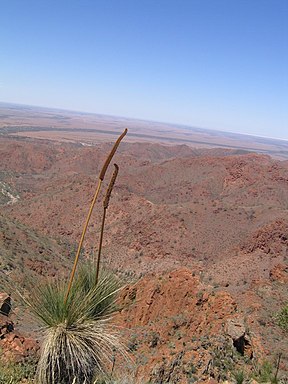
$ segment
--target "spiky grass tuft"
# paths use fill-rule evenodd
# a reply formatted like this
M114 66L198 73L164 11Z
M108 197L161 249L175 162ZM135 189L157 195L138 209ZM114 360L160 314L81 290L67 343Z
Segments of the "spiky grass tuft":
M111 316L115 313L117 293L121 288L121 284L114 274L108 272L102 273L96 286L95 281L95 269L90 265L86 265L79 272L73 284L68 298L65 302L66 284L61 282L48 282L35 288L29 300L29 304L33 312L41 321L44 326L44 339L36 376L38 382L42 384L71 384L74 380L75 384L91 383L95 374L99 373L104 374L109 372L115 349L123 353L124 349L119 341L117 331L110 323Z
M106 321L90 322L76 324L72 327L67 328L65 324L61 324L45 331L45 339L37 369L37 379L40 384L49 383L70 384L74 380L75 384L91 383L95 374L106 373L109 371L111 357L115 348L121 349L117 336L113 334L113 330L107 325Z
M101 318L112 315L118 310L117 302L116 301L118 292L123 289L123 284L121 280L114 274L108 271L102 270L100 278L98 282L96 280L96 269L93 263L85 263L79 270L75 286L77 291L83 290L91 299L92 303L90 315L93 319L98 319L100 315ZM97 294L93 297L94 293ZM95 286L97 287L95 291Z

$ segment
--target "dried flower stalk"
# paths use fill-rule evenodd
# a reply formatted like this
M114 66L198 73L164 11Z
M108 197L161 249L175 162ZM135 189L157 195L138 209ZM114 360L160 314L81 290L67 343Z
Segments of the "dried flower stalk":
M127 131L127 127L119 137L115 143L104 164L100 173L98 182L94 196L84 225L78 247L75 257L74 264L72 269L65 299L65 304L69 295L76 270L80 254L87 229L92 213L95 204L101 187L103 181L108 167L121 141L126 134L128 130Z
M101 230L99 245L98 252L97 262L96 273L95 283L97 286L99 273L100 266L100 262L102 247L103 238L106 213L107 208L108 208L111 195L117 176L118 175L119 167L117 164L113 164L115 168L108 187L103 203L103 212Z

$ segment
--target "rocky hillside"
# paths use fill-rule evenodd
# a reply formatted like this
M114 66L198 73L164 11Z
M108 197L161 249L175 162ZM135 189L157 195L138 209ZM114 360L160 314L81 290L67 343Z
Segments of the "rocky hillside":
M138 376L157 382L184 382L193 377L213 377L218 380L228 377L223 365L227 364L237 371L248 362L263 357L273 360L278 353L282 353L281 372L287 370L287 340L275 320L275 315L287 301L288 177L288 162L274 160L267 156L224 149L195 149L184 146L165 146L157 144L123 143L115 158L120 167L120 172L107 214L106 229L104 237L103 263L136 283L129 285L122 298L124 305L118 320L128 331L129 347L138 365ZM97 181L98 173L112 144L106 143L91 147L81 145L3 138L0 143L0 166L1 184L15 199L2 193L1 220L1 283L13 279L21 284L29 273L39 276L65 274L73 256ZM102 210L102 204L98 201L89 229L82 258L91 257L97 251ZM230 358L223 364L224 355Z

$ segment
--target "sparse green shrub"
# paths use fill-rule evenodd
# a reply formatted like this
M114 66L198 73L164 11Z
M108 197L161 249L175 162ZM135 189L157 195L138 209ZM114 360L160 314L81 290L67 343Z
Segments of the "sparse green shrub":
M243 370L239 371L237 371L233 373L233 376L236 382L236 384L243 384L243 383L245 379L245 375Z
M277 378L275 376L274 369L273 365L269 362L268 361L264 361L261 366L258 367L256 375L254 375L255 378L258 382L263 383L268 383L277 384L278 382Z
M288 332L288 304L286 304L282 309L276 316L276 320L278 325L286 332Z
M27 362L19 363L4 363L0 361L0 384L16 384L20 383L25 379L25 383L28 384L32 384L32 380L34 376L35 372L36 364L31 362L31 363Z

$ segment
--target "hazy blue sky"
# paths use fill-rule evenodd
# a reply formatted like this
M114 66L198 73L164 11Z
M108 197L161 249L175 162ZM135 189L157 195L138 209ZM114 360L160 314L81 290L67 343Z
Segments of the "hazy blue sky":
M288 138L288 0L6 0L0 0L0 101L47 106L191 125L195 126L275 137Z

